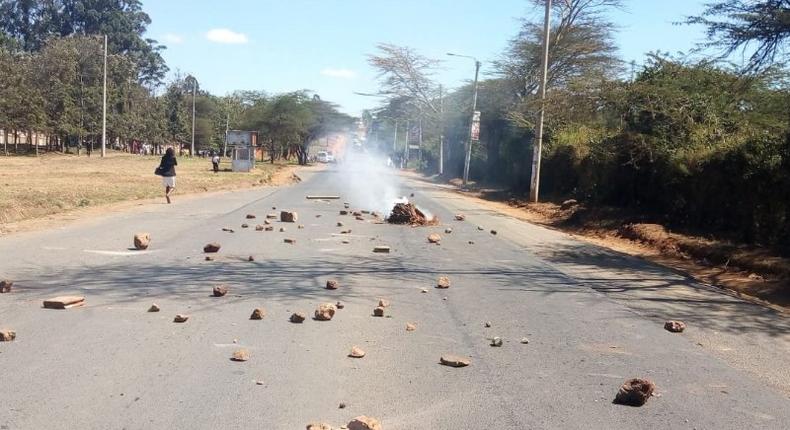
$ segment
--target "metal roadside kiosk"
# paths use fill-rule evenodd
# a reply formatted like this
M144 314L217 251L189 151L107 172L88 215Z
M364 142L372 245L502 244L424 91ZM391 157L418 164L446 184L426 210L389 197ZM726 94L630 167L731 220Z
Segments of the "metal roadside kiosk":
M232 171L237 172L248 172L255 168L255 149L257 145L257 132L252 131L234 130L229 130L226 135L226 141L229 148L231 149Z

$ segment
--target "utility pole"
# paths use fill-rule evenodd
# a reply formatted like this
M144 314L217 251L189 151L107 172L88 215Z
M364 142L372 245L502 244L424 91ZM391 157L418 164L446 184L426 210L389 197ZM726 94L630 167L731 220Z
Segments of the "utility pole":
M196 113L195 106L196 91L197 81L193 78L193 83L192 118L192 133L190 153L190 157L193 157L195 152L195 111Z
M544 129L545 105L548 61L550 28L551 0L546 0L545 6L542 72L539 92L540 96L540 107L536 140L533 149L533 157L529 199L532 202L538 202L542 148Z
M394 130L393 149L393 156L397 150L398 127L398 121L396 118L394 121Z
M470 122L470 131L468 144L466 149L464 169L463 182L464 186L466 186L468 182L471 157L471 152L473 140L473 136L474 120L478 95L478 77L481 64L479 61L475 60L475 67L474 90L472 112Z
M439 175L442 176L444 172L443 173L444 147L444 132L443 113L444 115L443 106L443 88L440 83L439 87L440 121L439 119L440 135L439 162Z
M229 99L228 101L228 108L226 114L226 120L225 139L223 143L223 147L222 154L219 156L223 158L226 156L227 147L227 143L229 130L229 124L230 106L231 104Z
M102 132L101 155L102 159L106 154L106 129L107 95L107 61L108 49L107 44L108 42L107 35L104 35L104 59L103 82L103 95Z

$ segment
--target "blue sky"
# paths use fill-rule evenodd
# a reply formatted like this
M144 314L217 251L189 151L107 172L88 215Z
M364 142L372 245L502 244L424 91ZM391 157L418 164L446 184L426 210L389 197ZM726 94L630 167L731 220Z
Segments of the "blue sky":
M542 18L542 13L527 0L154 0L143 0L145 10L153 19L146 35L167 46L164 56L171 69L194 74L203 88L221 96L237 89L262 90L272 93L309 89L340 105L342 110L352 114L376 105L376 100L353 93L377 91L376 74L367 64L367 55L375 52L375 45L383 42L412 47L425 56L445 60L437 79L447 87L454 88L473 76L472 60L445 56L446 51L478 57L484 63L482 73L490 72L487 62L498 57L511 37L517 33L520 18ZM611 12L611 19L621 27L616 39L623 59L642 62L646 53L657 50L673 52L688 51L703 35L701 28L672 25L686 16L697 14L703 9L704 0L626 0L627 10Z

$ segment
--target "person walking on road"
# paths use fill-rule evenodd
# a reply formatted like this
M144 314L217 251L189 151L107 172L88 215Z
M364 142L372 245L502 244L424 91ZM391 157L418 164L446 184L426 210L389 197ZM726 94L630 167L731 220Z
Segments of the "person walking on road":
M171 203L170 193L175 189L175 178L176 174L175 167L177 162L173 148L168 148L155 172L158 175L162 177L162 182L165 188L165 197L168 204Z

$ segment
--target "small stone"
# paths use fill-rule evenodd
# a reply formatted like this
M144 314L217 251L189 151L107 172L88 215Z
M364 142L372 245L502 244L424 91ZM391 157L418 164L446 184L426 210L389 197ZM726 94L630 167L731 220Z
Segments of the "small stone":
M257 226L256 224L255 230L258 231L263 231L265 227L263 226L265 225L258 224Z
M413 323L410 322L406 324L406 331L412 332L410 331L415 331L417 326L415 325L417 324Z
M449 298L445 296L441 299L444 301L447 301L448 299Z
M671 320L670 321L666 321L664 325L665 330L675 333L680 333L684 331L686 327L685 323L681 321L677 321Z
M375 246L373 250L374 253L390 253L390 247L388 246Z
M260 380L257 380L255 381L256 385L264 385L264 381Z
M339 233L344 234L351 234L352 232L352 230L350 229L345 229L347 230L343 230Z
M210 256L206 256L205 259L205 261L213 261L214 259L214 258Z
M479 226L476 228L480 231L482 231L485 229L481 226Z
M445 355L440 358L440 363L443 365L453 367L463 367L467 366L471 364L470 358L453 355Z
M523 337L520 342L523 344L529 344L529 339L525 337Z
M338 407L339 409L343 409L346 408L346 404L343 402L341 402Z
M232 343L237 344L238 344L238 339L234 338L232 341Z
M232 361L236 361L241 362L248 361L250 358L250 352L246 349L241 348L233 352L231 359Z
M451 234L453 232L452 228L449 228L449 227L445 229L445 233L447 234Z
M361 210L361 212L360 210L361 214L370 214L370 211L368 210Z
M484 324L484 325L486 328L490 328L492 325L490 321L486 321Z
M364 221L364 217L360 215L358 216L356 216L355 219L359 221Z
M153 303L149 308L147 312L158 312L160 311L160 307L155 303Z
M446 289L450 288L450 282L449 278L445 276L440 276L437 281L436 288L442 289Z
M220 250L221 246L219 243L213 242L215 243L210 243L205 245L203 249L205 254L206 253L216 253Z
M277 207L276 206L272 206L272 210L277 210Z
M334 280L327 280L326 282L326 286L325 288L329 290L335 290L339 288L339 284L338 281Z
M441 237L439 234L433 233L427 237L428 242L431 243L437 244L441 241Z
M321 218L322 216L321 214L317 214L316 213L315 218Z
M421 291L421 293L428 293L428 290L426 288L422 288Z
M226 227L222 228L222 231L232 233L234 233L234 230L230 228Z
M361 358L365 356L365 351L360 348L356 346L352 346L350 354L349 352L349 357L356 358Z
M255 260L254 256L250 255L249 257L248 255L248 262L254 262Z
M285 238L283 243L294 244L296 243L296 240L292 238Z
M150 241L150 233L136 233L133 239L134 247L138 250L145 250L149 247Z
M306 430L333 430L333 429L329 424L323 423L311 423L306 426Z
M389 301L384 299L380 299L377 306L385 308L390 306L390 302Z
M273 230L273 226L269 225L270 226L266 226L264 230L268 232L274 231Z
M227 287L223 285L219 285L214 287L213 286L212 295L215 297L221 297L226 295L228 291Z
M264 309L260 308L255 308L252 313L250 317L250 320L262 320L266 314Z
M174 322L177 323L182 323L186 322L189 318L189 315L179 314L177 314L174 318Z
M241 225L241 228L245 228L245 229L249 227L249 225L245 223Z
M464 221L465 219L465 215L461 214L456 214L454 218L458 221Z
M265 219L264 221L264 225L271 225L271 221L269 219Z
M385 308L378 306L380 307L376 307L373 312L373 315L377 317L383 317L384 315Z
M343 227L344 225L344 223L342 222L337 222L337 227Z
M336 306L337 309L342 309L344 308L344 304L342 302L338 301L335 306Z
M304 229L305 227L305 226L300 224L300 225L297 226L298 229Z
M0 293L7 293L11 291L14 283L10 280L0 280Z
M321 321L328 321L332 319L336 311L334 304L330 303L321 303L314 313L314 319Z
M614 403L632 406L640 406L644 405L653 393L655 389L655 384L650 380L634 378L626 381L620 388L616 396Z
M344 208L348 209L349 207L350 209L350 204L349 202L345 202L344 204Z
M274 213L270 213L266 215L266 218L267 220L276 219L278 218L278 215Z
M497 235L497 231L492 229L491 231L490 229L490 234L495 235Z
M283 227L282 226L279 230L279 232L284 232L287 230Z
M382 427L380 423L377 419L365 416L358 416L348 423L347 426L348 430L382 430Z
M296 312L291 315L290 320L293 323L302 323L306 318L305 314L304 313Z
M503 343L502 339L499 337L494 337L492 340L490 345L493 347L501 347Z
M283 222L295 223L298 219L298 215L296 212L282 211L281 210L280 217L280 221Z
M350 244L350 241L348 240L342 240L342 243L345 244Z
M340 210L339 213L339 215L348 215L349 212L346 210Z
M246 219L256 219L256 215L252 214L247 214L246 217Z
M360 217L362 216L362 212L360 211L353 211L351 216Z
M16 332L12 330L8 329L3 329L1 330L0 331L0 342L8 342L13 341L16 337Z

